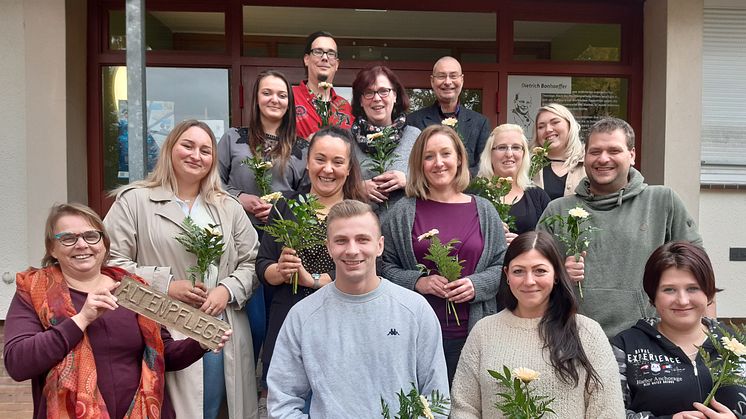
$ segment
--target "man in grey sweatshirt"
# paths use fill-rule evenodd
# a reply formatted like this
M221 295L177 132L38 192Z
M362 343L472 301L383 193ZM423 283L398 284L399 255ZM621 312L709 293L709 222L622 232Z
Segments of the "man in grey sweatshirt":
M567 258L565 265L571 278L576 282L582 281L584 298L579 300L581 313L599 322L609 338L635 324L638 319L655 315L655 310L650 304L642 288L643 269L649 256L658 246L671 241L684 240L702 246L702 241L695 222L676 193L668 187L645 184L642 174L632 167L635 158L634 133L628 122L615 118L605 118L595 123L589 131L584 161L586 176L576 188L574 195L552 201L542 214L542 219L557 214L566 217L570 208L581 207L590 213L590 224L602 230L591 233L587 255L578 261L572 256ZM557 228L550 228L540 223L536 228L556 233ZM566 248L558 241L562 251Z
M381 397L389 405L392 412L397 412L399 407L397 393L402 389L406 394L414 385L421 394L429 396L433 390L448 398L449 391L439 323L433 311L422 296L376 275L376 259L383 251L383 240L377 218L368 205L357 201L346 200L332 207L327 218L327 247L336 267L336 277L334 281L298 303L289 312L278 337L268 375L268 413L270 418L304 418L303 408L310 397L310 418L381 418Z

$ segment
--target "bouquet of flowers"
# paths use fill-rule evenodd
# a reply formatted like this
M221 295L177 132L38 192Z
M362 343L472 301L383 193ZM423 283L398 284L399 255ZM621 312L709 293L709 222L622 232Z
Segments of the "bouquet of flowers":
M204 282L209 266L220 258L224 252L223 236L216 224L209 224L208 227L202 228L196 225L191 218L187 216L184 220L181 225L184 231L174 238L184 246L188 252L194 254L197 258L197 263L186 270L190 273L190 279L194 285L197 282Z
M366 135L367 144L373 151L371 158L365 160L364 165L379 176L384 173L393 165L394 161L399 155L393 151L397 148L397 144L392 138L394 131L394 127L386 127L380 132Z
M589 225L583 227L584 224L590 221L590 214L580 206L569 210L566 218L559 214L542 219L540 222L552 230L556 224L560 231L553 234L567 247L566 256L574 256L576 261L578 261L582 252L588 249L590 242L590 233L601 230L599 228ZM578 287L581 300L583 297L582 284L578 281Z
M450 282L452 282L460 278L463 267L463 260L459 260L458 256L449 254L454 250L454 245L460 242L454 238L445 244L441 242L438 236L439 232L436 228L418 236L418 241L429 239L430 243L424 259L431 261L435 264L437 272L444 277ZM448 300L447 305L447 315L452 313L455 318L457 325L461 326L454 302ZM419 269L426 272L430 272L424 265L418 264Z
M326 94L319 94L312 100L315 109L321 120L319 124L319 129L331 125L330 121L331 115L331 101L325 100ZM327 82L323 76L318 84L318 88L323 90L325 93L334 87L331 83Z
M510 191L512 187L512 177L503 177L495 176L491 179L480 177L475 177L470 184L468 189L474 193L490 201L496 209L502 221L505 222L510 230L516 229L515 222L515 217L509 214L510 209L515 201L509 204L503 202L504 198Z
M556 413L549 407L554 399L550 399L546 396L531 394L530 383L539 378L539 373L527 368L517 368L511 371L507 366L503 366L503 373L488 369L488 373L507 389L505 392L496 394L503 399L494 406L503 413L505 417L513 419L538 419L542 417L547 413Z
M401 390L397 394L400 406L398 413L393 419L414 419L422 417L430 419L434 418L433 414L447 415L447 408L450 404L450 400L442 396L436 389L431 393L430 400L424 396L420 395L413 382L412 389L406 394ZM389 406L381 397L382 413L383 419L392 419Z
M264 148L260 145L258 145L254 154L250 157L248 157L241 162L242 164L247 166L253 173L261 195L265 195L270 194L271 190L270 186L272 177L270 170L273 166L273 163L264 159Z
M714 385L703 404L707 406L709 405L718 389L723 386L735 385L746 386L746 378L743 374L746 363L746 325L738 326L731 323L732 333L722 327L718 328L722 336L720 340L711 332L707 332L708 338L715 348L718 354L718 358L712 359L708 352L702 347L699 348L699 352L712 377Z
M274 237L275 241L297 251L324 244L326 239L325 231L318 217L318 210L323 208L314 195L300 195L295 199L286 199L287 204L295 219L284 219L275 206L278 218L273 219L269 225L258 227ZM297 295L298 281L298 271L292 276L292 293ZM283 199L281 195L275 199Z
M546 141L542 147L534 147L532 150L532 154L530 160L529 179L533 179L542 169L550 164L550 161L548 157L548 150L551 143L552 142Z

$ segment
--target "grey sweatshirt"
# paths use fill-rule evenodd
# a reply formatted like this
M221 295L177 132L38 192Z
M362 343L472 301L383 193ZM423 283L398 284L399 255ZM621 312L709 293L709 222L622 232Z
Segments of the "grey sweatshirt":
M684 240L699 245L703 244L696 223L688 213L679 197L668 187L647 185L642 175L631 167L628 184L618 192L604 196L596 196L591 193L589 180L585 177L577 187L575 195L560 198L551 202L542 215L541 219L556 214L567 216L569 209L580 206L590 213L590 224L602 229L591 234L591 239L585 262L585 278L582 283L584 299L580 300L580 312L600 323L606 334L611 337L635 324L639 318L653 316L655 312L642 288L642 276L647 259L656 248L665 243L677 240ZM556 232L539 223L537 230ZM563 255L566 250L557 239Z
M380 285L372 292L361 295L342 294L333 282L299 302L290 311L279 334L267 379L269 392L267 406L270 418L303 418L309 416L300 413L311 390L310 418L381 418L381 396L395 413L399 407L396 395L401 389L408 392L413 382L421 394L429 396L433 389L448 397L449 391L439 323L431 308L422 296L382 279Z

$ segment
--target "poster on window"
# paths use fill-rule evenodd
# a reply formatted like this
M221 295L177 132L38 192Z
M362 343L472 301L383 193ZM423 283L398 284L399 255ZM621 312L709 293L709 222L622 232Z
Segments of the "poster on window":
M627 87L625 79L617 78L593 77L581 77L508 75L508 113L507 122L522 126L528 139L533 139L535 127L534 122L539 108L548 104L557 103L561 104L568 108L581 126L581 139L585 138L584 134L592 124L602 117L607 116L613 116L626 119L626 103Z
M173 129L175 123L174 116L174 102L168 101L147 101L148 131L148 135L146 140L147 154L146 169L148 173L152 171L156 163L160 148L169 132ZM119 100L118 105L118 129L119 161L118 180L125 183L129 181L129 159L128 136L128 105L126 100Z

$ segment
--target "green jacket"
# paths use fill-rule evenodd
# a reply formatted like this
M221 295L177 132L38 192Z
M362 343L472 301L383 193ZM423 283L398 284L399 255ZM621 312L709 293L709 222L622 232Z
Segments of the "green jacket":
M683 203L673 190L664 186L655 186L646 184L642 175L635 168L630 168L629 183L613 195L595 196L591 193L589 180L585 177L575 190L575 194L552 201L543 213L542 218L557 214L565 216L570 209L581 206L591 214L590 223L602 230L591 233L590 245L585 260L585 278L583 284L584 300L579 298L580 312L600 323L608 337L612 337L635 324L639 318L655 316L655 312L642 288L642 277L648 257L658 246L671 241L684 240L702 246L702 240L695 221L688 213ZM537 229L555 233L540 222ZM558 241L562 253L566 248Z

